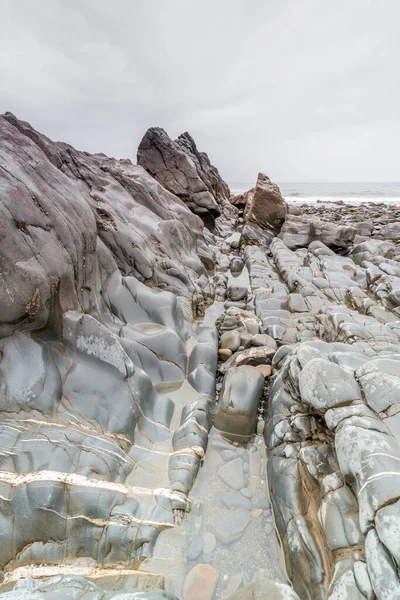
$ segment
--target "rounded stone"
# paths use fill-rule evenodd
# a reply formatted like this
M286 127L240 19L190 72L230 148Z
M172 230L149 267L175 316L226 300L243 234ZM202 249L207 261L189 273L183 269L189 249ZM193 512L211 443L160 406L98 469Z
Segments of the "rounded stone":
M204 545L203 551L205 555L209 555L213 553L216 547L217 542L214 534L210 532L208 532L203 535L203 539Z
M218 570L212 566L207 564L197 564L187 575L184 583L183 592L183 600L211 600L214 593L218 578Z
M187 556L190 561L196 560L200 555L202 553L204 544L203 539L204 538L199 537L195 537L192 541L189 546Z
M225 361L226 360L232 356L232 350L228 349L220 349L218 352L218 356L220 359Z
M242 488L240 491L243 496L250 499L252 497L252 493L250 489L248 488Z
M270 377L272 373L272 366L270 365L266 365L266 364L264 365L257 365L256 368L260 370L264 376L266 378Z

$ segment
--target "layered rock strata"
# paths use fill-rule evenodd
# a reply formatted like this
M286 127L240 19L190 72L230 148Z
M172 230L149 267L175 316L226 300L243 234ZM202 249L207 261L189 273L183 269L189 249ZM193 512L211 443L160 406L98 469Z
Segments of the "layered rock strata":
M176 197L133 163L80 152L64 144L54 143L8 113L0 118L1 229L0 348L1 529L0 562L6 586L23 576L82 574L89 579L117 576L121 571L123 580L130 581L144 557L150 555L160 532L176 526L189 506L188 494L205 452L212 414L211 405L215 393L216 337L214 328L193 329L193 316L202 315L214 292L198 252L204 241L201 221ZM64 584L40 588L46 596ZM84 591L86 584L75 584Z
M278 189L262 176L248 204L224 209L229 190L187 133L173 143L162 130L149 130L138 153L156 164L154 173L132 163L80 152L65 144L54 143L8 113L0 118L0 382L0 559L2 596L11 600L69 598L176 600L269 597L308 600L390 600L399 598L400 402L400 237L395 214L382 208L380 222L374 222L377 207L364 207L356 213L341 205L288 211ZM149 159L158 143L167 159ZM212 233L193 212L212 225Z
M187 132L179 136L176 140L172 140L162 128L151 128L145 134L138 148L137 162L168 190L181 199L196 214L203 218L208 225L212 226L215 218L221 214L221 209L224 204L229 205L230 191L228 186L223 180L205 153L199 152L193 139Z

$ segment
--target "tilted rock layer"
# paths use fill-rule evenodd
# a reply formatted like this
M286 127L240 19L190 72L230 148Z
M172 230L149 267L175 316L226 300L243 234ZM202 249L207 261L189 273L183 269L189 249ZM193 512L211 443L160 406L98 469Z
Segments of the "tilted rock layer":
M146 133L139 146L137 157L138 164L145 168L148 172L168 190L183 200L191 210L209 222L219 215L224 204L228 204L230 196L229 186L223 181L216 168L211 164L207 154L198 151L193 138L187 133L182 134L177 140L172 140L162 128L151 128Z

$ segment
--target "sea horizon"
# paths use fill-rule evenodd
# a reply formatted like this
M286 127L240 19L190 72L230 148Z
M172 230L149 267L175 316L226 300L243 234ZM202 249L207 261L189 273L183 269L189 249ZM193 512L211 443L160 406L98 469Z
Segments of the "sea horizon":
M327 202L333 202L341 200L347 203L373 202L400 203L400 182L277 182L283 196L291 202L297 203L322 201ZM255 186L255 182L228 182L232 194L240 194Z

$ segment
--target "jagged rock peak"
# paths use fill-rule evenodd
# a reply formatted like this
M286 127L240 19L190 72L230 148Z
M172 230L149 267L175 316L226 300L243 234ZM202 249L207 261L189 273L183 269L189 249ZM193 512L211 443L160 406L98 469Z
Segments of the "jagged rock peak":
M228 185L221 177L216 167L211 164L207 154L198 151L195 141L188 132L181 134L176 140L172 140L162 128L150 128L143 137L138 149L137 162L168 190L181 198L194 213L202 217L207 224L213 221L221 212L222 206L229 202L230 192Z
M202 236L203 224L180 199L166 190L141 167L128 160L117 160L101 154L92 155L78 151L66 144L52 141L10 113L0 116L0 146L2 150L2 168L0 172L0 237L2 241L0 252L3 278L0 288L0 338L9 335L15 330L37 330L49 325L51 319L69 310L92 312L99 302L99 294L107 279L117 268L125 275L132 276L152 287L170 291L186 302L189 311L193 300L199 297L198 279L207 276L199 257L204 240Z

